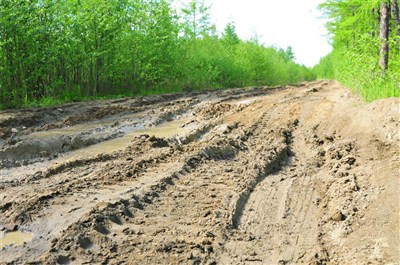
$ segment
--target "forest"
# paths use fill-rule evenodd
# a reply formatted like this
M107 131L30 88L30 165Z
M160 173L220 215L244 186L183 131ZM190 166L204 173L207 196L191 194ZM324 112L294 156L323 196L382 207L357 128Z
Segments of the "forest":
M257 36L248 41L241 41L235 31L235 24L229 23L220 35L210 21L209 8L203 5L201 1L191 1L178 7L173 1L163 0L158 1L150 0L43 0L33 1L7 0L0 3L0 103L2 108L24 106L37 103L44 104L120 95L125 96L210 88L240 87L254 85L273 85L315 79L311 70L294 63L291 49L284 50L274 47L266 47L258 41Z
M328 19L328 25L333 51L321 60L320 64L311 69L293 62L295 57L290 47L286 49L265 45L255 36L250 40L241 40L236 32L234 23L230 23L219 33L211 22L209 8L200 0L187 1L183 3L171 0L39 0L31 1L19 0L0 0L0 109L9 108L47 105L98 98L143 95L204 89L286 84L321 78L337 79L345 85L358 90L368 100L399 95L400 70L398 1L364 0L327 0L320 7ZM380 27L387 18L387 37ZM385 62L379 62L381 57L387 58Z
M330 54L321 59L320 63L314 68L319 78L337 79L343 84L360 92L366 100L371 101L376 99L399 96L400 86L400 38L399 5L398 0L327 0L320 7L328 20L327 26L330 33L330 37L333 50Z

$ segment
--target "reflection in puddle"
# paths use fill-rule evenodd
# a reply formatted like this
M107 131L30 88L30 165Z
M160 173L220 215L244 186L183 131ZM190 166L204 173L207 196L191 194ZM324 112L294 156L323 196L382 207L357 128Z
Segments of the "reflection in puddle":
M181 135L190 131L186 128L181 128L188 120L175 120L177 121L168 122L156 127L152 127L148 128L140 129L129 133L123 137L107 141L97 144L72 152L68 155L62 158L55 161L57 163L63 162L68 160L73 159L80 157L95 156L104 153L110 153L123 150L130 144L132 140L135 136L144 135L146 134L151 136L160 137L172 137L176 135Z
M151 136L160 137L172 137L176 135L180 135L188 132L188 129L181 127L188 121L186 120L177 120L169 122L168 122L156 127L152 127L143 129L130 133L131 136L135 136L140 135L147 134Z
M30 242L33 238L33 234L19 231L14 231L16 232L9 232L5 233L2 235L0 235L0 249L6 246L12 245L17 246L23 245L26 242Z
M78 125L80 126L67 127L60 129L56 129L45 131L41 131L30 134L24 137L27 139L43 139L52 137L57 136L69 135L70 134L82 132L82 131L92 129L92 128L88 126L84 126Z

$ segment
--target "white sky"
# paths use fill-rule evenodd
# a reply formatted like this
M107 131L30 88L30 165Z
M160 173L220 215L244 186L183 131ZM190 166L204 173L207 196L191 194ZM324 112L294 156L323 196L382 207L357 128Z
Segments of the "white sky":
M321 15L316 6L324 0L205 0L206 5L211 7L212 22L216 24L218 32L222 32L228 22L234 22L236 27L236 31L241 39L248 40L257 33L262 43L268 46L273 45L285 49L289 46L292 46L296 58L296 62L308 66L312 66L318 63L320 58L329 53L331 49L326 37L327 33L324 27L324 21L319 18Z

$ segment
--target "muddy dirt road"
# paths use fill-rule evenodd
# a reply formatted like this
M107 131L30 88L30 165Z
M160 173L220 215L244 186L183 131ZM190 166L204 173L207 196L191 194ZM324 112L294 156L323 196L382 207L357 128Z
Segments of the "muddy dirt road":
M0 112L0 243L0 263L11 264L313 264L400 264L400 214L399 99L385 99L368 104L333 81L317 81L294 86L238 89L180 95L166 95L86 103L76 103L54 108Z

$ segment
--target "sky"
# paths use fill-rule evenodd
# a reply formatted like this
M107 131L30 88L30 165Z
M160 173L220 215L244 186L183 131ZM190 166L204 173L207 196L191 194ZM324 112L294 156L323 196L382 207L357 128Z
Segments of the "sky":
M218 32L222 32L228 22L234 22L238 36L243 40L247 40L255 35L259 36L260 41L264 44L268 46L274 45L285 50L288 46L292 47L296 58L296 62L311 67L318 63L320 58L324 56L330 52L331 47L328 43L327 32L324 26L324 22L321 18L321 14L317 7L324 0L205 0L205 4L210 7L212 22L216 24Z

